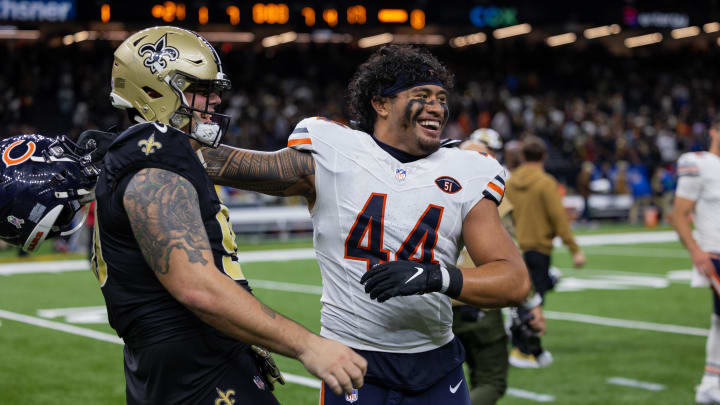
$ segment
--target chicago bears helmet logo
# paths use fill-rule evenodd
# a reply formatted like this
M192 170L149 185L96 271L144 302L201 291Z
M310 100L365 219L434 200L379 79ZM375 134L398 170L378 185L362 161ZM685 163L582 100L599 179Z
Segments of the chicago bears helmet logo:
M461 190L463 188L458 181L451 177L447 176L442 176L435 180L436 185L444 192L451 194L453 194Z
M180 57L177 48L167 45L167 34L165 34L154 43L155 44L149 43L145 44L140 47L138 53L141 57L145 57L143 62L144 66L148 67L153 74L161 71L167 67L167 63L166 59L173 61Z
M17 152L13 154L12 152L15 148L19 146L25 142L24 140L18 140L14 142L4 150L2 155L2 159L6 166L7 167L20 164L28 160L32 156L35 151L36 147L35 143L32 141L28 141L26 147L25 153L21 154L23 155L13 157L12 155L17 155ZM22 149L18 150L21 151Z

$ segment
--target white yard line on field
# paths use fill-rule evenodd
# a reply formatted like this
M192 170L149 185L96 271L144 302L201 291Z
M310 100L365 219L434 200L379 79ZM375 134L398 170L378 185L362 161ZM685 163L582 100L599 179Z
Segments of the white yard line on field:
M0 318L6 319L32 325L77 335L87 337L98 340L118 344L123 344L122 339L115 335L110 334L89 329L52 321L3 310L0 309Z
M15 263L10 263L0 264L0 275L26 274L33 273L52 273L84 270L88 270L90 266L89 262L86 260L68 260L64 261L42 261Z
M85 328L64 324L8 311L0 310L0 318L6 319L36 326L54 330L116 344L124 344L122 339L114 335ZM287 373L283 373L286 381L297 384L313 388L320 388L320 381L312 378Z
M630 329L653 331L698 336L708 336L709 331L707 329L683 326L630 320L602 317L598 316L581 314L552 311L544 311L545 317L549 319L570 321L598 325L618 327Z
M652 243L671 242L679 240L677 234L673 231L660 231L656 232L635 232L612 234L588 235L581 235L576 237L576 242L582 246L592 246L613 244L614 245L622 245L644 243ZM558 237L553 240L555 246L561 246L563 241Z
M651 391L660 391L666 389L666 386L656 383L642 381L630 379L622 377L613 377L606 379L607 383L611 384L624 386L643 389Z
M507 395L530 400L537 402L555 402L555 396L546 394L541 394L515 388L510 387L506 390Z
M636 257L650 257L673 258L680 258L689 259L689 254L685 249L648 248L615 246L608 246L606 247L588 247L582 250L587 255L617 256Z
M283 376L287 382L294 383L300 385L306 386L312 388L321 389L321 381L314 378L301 376L287 373L283 372Z
M252 288L275 290L318 295L322 294L322 288L321 286L273 281L267 280L250 279L250 284Z

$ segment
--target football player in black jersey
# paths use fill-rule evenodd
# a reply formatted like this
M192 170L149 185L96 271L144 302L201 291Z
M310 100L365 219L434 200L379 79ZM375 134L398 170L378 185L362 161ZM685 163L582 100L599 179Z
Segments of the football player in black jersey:
M124 356L127 404L277 404L271 392L273 380L282 378L269 357L255 355L253 343L297 359L336 393L349 392L362 385L366 366L364 359L343 345L317 336L254 299L236 256L237 247L226 207L220 201L196 151L202 146L216 147L227 127L230 117L215 112L222 91L231 88L216 51L197 33L173 27L154 27L131 35L116 50L112 73L112 102L115 107L125 109L136 124L119 135L108 149L96 190L97 205L92 266L106 301L110 324L125 341Z

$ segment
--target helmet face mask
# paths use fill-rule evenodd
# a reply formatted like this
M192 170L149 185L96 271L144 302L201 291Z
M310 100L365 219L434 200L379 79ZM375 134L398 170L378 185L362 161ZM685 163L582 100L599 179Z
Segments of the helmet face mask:
M0 239L12 244L17 245L28 251L32 251L46 239L75 231L72 226L73 219L84 203L93 199L93 192L99 171L89 160L88 150L81 148L63 136L57 139L50 138L39 135L20 135L0 141L0 150L3 158L0 164Z
M222 70L222 66L217 52L204 38L191 31L175 27L163 26L142 30L128 37L116 50L112 73L112 83L111 101L116 108L130 110L131 120L139 122L157 121L185 131L192 138L207 146L216 147L229 124L230 117L213 111L216 106L210 104L211 94L219 95L232 87L230 81ZM196 99L204 99L204 103L196 103Z
M230 122L231 116L214 112L214 106L209 103L213 94L221 98L223 92L231 89L230 81L226 78L208 79L199 79L180 72L174 74L169 80L170 86L179 96L182 101L180 107L170 116L169 121L171 126L181 129L185 128L188 135L203 144L214 148L217 147L222 137L226 132Z

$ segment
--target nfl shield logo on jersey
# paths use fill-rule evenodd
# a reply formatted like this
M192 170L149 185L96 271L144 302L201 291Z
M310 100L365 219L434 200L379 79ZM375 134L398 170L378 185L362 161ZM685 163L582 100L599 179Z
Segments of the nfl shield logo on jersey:
M358 394L358 390L354 388L351 394L345 394L345 398L346 402L353 403L357 401L359 396Z
M405 180L406 178L407 173L405 169L399 168L396 170L395 176L397 181L401 182Z
M261 390L265 390L265 384L263 380L258 376L254 376L253 379L254 382L257 387Z

